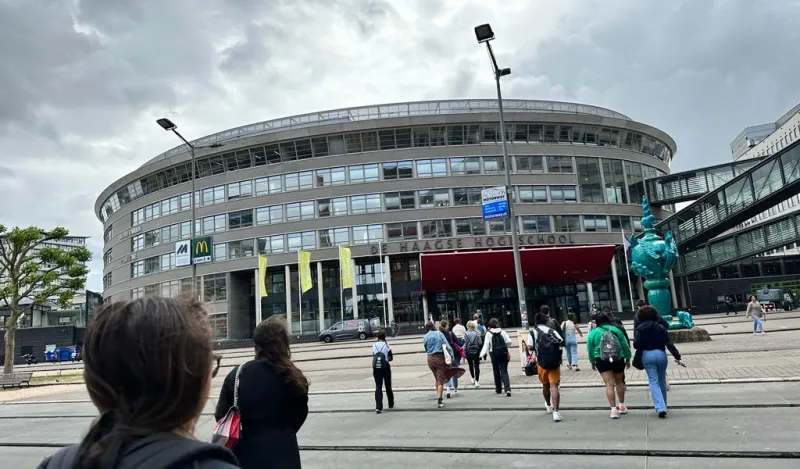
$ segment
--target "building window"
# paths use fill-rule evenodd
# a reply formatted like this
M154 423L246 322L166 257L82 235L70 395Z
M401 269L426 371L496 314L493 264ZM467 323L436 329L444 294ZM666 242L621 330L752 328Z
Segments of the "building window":
M511 222L509 218L504 218L502 219L488 220L489 232L490 235L496 235L511 234Z
M103 276L103 288L105 289L109 288L112 284L112 272L109 272Z
M458 175L479 174L481 173L480 164L480 157L461 157L457 158L450 158L450 175Z
M181 295L181 284L180 280L173 280L160 283L161 291L160 293L162 297L171 298L177 297Z
M451 219L441 219L439 220L426 220L421 222L422 232L422 237L426 239L448 237L452 237Z
M550 202L577 202L577 196L575 186L549 186L550 198Z
M546 156L547 165L547 169L548 173L574 173L572 161L572 157L566 156Z
M481 194L482 188L478 187L471 187L467 188L453 188L453 195L454 205L477 205L481 204Z
M227 280L225 272L220 274L207 275L203 276L203 294L205 302L214 302L227 300Z
M305 171L307 172L289 173L284 175L284 183L285 191L293 191L303 189L308 189L313 187L313 171Z
M516 156L516 172L521 173L540 173L544 172L544 165L542 156Z
M133 236L131 239L131 252L135 252L144 248L144 234L138 234L140 235Z
M416 163L417 177L423 178L424 177L438 177L447 176L447 159L434 159L432 160L417 160Z
M547 186L519 186L518 190L519 192L519 202L524 203L548 202L547 191Z
M266 289L269 294L285 293L285 272L267 272L266 277Z
M106 267L113 262L113 257L112 250L114 249L109 249L104 255L103 260L104 258L104 266L106 266Z
M611 227L611 231L623 231L629 234L632 230L631 219L627 216L610 215Z
M604 202L603 192L601 182L601 176L599 164L599 159L595 158L589 158L579 157L576 158L578 173L578 179L580 191L580 198L581 202L598 203Z
M428 190L419 190L419 204L420 208L429 208L449 206L450 204L450 196L449 189L432 189Z
M282 192L282 178L279 174L275 176L266 177L260 178L255 180L255 192L257 196L278 193Z
M338 228L324 229L319 231L319 244L320 248L324 248L342 245L350 245L349 234L349 228L343 227L345 228Z
M143 287L137 287L131 290L131 299L134 300L139 298L143 298L145 295L145 288Z
M251 179L246 181L242 181L233 183L227 185L228 193L228 199L231 200L248 197L252 197L252 183Z
M246 239L244 240L232 241L228 243L228 258L231 260L247 257L252 257L255 253L255 243L253 239Z
M173 252L171 253L162 254L160 257L159 267L155 267L155 263L152 271L148 271L147 273L151 273L160 271L169 270L175 268L176 258L176 254ZM147 269L147 261L154 258L146 259L146 271Z
M410 160L403 160L405 161L387 162L382 164L383 170L383 179L385 180L408 179L413 178L413 162Z
M104 231L104 240L106 243L110 241L113 236L113 225L112 225Z
M144 265L144 260L140 260L131 263L131 277L136 278L145 274Z
M392 192L384 194L384 202L386 211L391 210L411 209L415 208L415 191L404 191L402 192Z
M353 244L368 244L377 243L383 241L383 229L382 225L361 225L353 227Z
M222 232L226 230L226 224L227 214L221 214L219 215L211 216L196 220L195 233L210 234L217 232Z
M577 215L554 215L554 231L559 232L581 232L580 221L580 217Z
M389 241L414 240L418 239L417 222L403 222L399 223L393 223L387 224L387 237Z
M486 233L486 222L481 218L477 217L473 218L455 219L456 227L456 236L484 236Z
M606 201L610 203L627 203L627 194L625 189L625 185L623 171L623 162L619 160L602 159L602 164L605 189Z
M505 172L505 167L503 157L496 156L492 157L483 157L483 164L484 168L483 172L486 174L500 174Z
M641 163L624 162L627 179L629 196L631 201L634 203L640 203L644 194L644 182L642 167Z
M251 209L232 212L228 213L228 229L231 230L241 228L253 227L253 210ZM313 209L312 212L313 215Z
M286 219L288 222L308 219L314 219L314 201L306 201L302 202L292 203L286 204Z
M380 180L379 172L377 164L369 164L367 165L359 165L349 166L348 169L349 181L351 184L356 183L375 182Z
M316 175L317 187L337 185L341 185L346 183L345 171L345 167L338 167L334 168L329 168L316 170Z
M316 248L316 231L306 231L304 232L290 233L287 235L288 247L289 252L295 252L301 250L310 250Z
M261 225L274 224L283 222L283 205L273 205L275 206L260 207L256 209L256 224Z
M203 189L196 194L199 201L199 206L204 206L217 204L225 202L225 186L217 186L214 187Z
M223 261L228 259L228 243L219 243L213 245L213 261Z
M354 214L381 212L381 194L367 194L365 195L351 196L350 201L351 213Z
M522 225L522 233L538 233L551 232L550 221L550 215L537 215L535 216L525 216L521 217Z
M345 196L340 198L326 199L319 199L317 202L318 216L323 217L347 215L347 200Z
M270 253L283 253L285 249L284 235L280 234L258 239L258 248L259 252Z
M584 227L585 231L590 232L609 232L607 217L603 215L584 215Z

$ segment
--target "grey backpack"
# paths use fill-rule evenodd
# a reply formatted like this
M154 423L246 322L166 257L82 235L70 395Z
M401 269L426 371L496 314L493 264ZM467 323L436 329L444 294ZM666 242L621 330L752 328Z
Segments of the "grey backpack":
M601 337L600 346L600 359L607 362L612 363L616 361L620 361L622 357L622 348L616 334L610 328L600 327L604 331Z

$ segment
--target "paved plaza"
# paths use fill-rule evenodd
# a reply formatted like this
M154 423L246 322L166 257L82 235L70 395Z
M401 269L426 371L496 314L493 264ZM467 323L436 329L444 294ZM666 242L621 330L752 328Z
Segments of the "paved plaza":
M610 420L599 377L588 365L576 373L563 368L562 421L555 425L545 411L536 377L525 377L520 367L511 366L513 396L496 396L492 389L490 365L486 365L481 389L472 389L468 379L462 379L462 394L446 401L446 408L438 410L419 336L389 339L394 350L393 379L397 393L396 408L375 416L368 343L301 344L293 347L293 357L311 380L310 415L299 435L304 468L323 468L498 467L546 467L553 463L566 462L575 469L595 467L634 468L796 468L800 451L800 409L800 312L770 314L766 336L752 336L751 323L742 316L700 316L695 322L712 333L713 342L678 345L688 367L670 366L669 419L659 421L653 413L644 373L631 368L628 373L629 392L626 401L632 412L617 421ZM96 413L81 383L0 392L0 455L5 467L33 467L59 446L78 442ZM214 381L211 399L199 424L198 437L210 436L214 403L226 369L249 358L250 350L224 351L223 370ZM62 373L80 373L79 365L63 365ZM32 369L54 374L54 366L41 365Z

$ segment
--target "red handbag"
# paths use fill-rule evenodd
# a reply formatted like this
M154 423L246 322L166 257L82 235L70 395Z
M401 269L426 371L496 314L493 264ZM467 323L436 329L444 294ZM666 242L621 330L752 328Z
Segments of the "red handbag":
M245 364L243 364L238 367L235 377L234 388L234 400L233 404L226 414L214 426L211 443L217 445L222 446L230 450L234 448L241 438L242 427L241 422L241 417L238 405L240 375L241 371Z

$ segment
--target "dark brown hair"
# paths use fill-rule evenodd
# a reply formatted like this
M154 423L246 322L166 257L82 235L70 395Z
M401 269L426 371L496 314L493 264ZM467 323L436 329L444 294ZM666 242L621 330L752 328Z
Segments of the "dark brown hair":
M387 334L385 329L379 329L377 333L377 339L380 341L386 341Z
M446 330L449 328L449 324L448 320L444 319L443 318L440 322L440 330Z
M207 398L206 387L211 374L212 358L211 336L206 312L197 300L146 297L126 302L118 302L103 306L95 312L86 329L83 351L85 381L90 398L101 414L100 418L94 423L80 446L79 453L82 468L116 467L118 459L127 445L144 436L184 428L200 414Z
M641 321L657 321L659 317L657 310L651 306L646 305L639 308L636 314L640 322Z
M459 325L462 323L461 318L458 318L458 317L454 319L454 324Z
M570 312L570 313L567 314L567 319L574 322L575 320L575 314Z
M487 326L491 329L495 328L499 328L499 323L497 319L495 318L491 318L488 322Z
M550 307L547 305L542 305L540 308L540 313L545 315L548 316L550 315Z
M272 369L284 378L284 382L291 385L304 394L308 392L309 384L307 379L291 360L290 341L285 318L281 316L273 316L258 324L255 330L253 340L255 344L255 358Z
M427 321L425 324L425 330L429 332L435 329L435 326L433 321Z
M541 313L537 313L534 317L534 323L537 325L546 325L550 317L545 314Z

